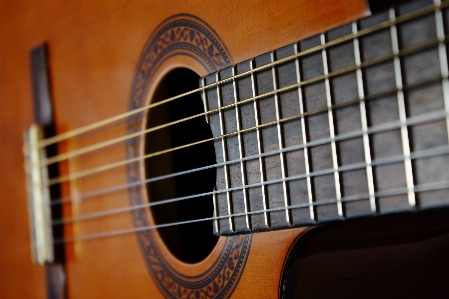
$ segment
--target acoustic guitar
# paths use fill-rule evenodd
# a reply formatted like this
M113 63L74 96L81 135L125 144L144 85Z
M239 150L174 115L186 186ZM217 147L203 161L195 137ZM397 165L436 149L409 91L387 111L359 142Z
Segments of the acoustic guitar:
M1 3L1 46L2 135L4 147L2 158L1 242L2 250L0 278L4 298L403 298L442 297L447 294L449 229L447 209L449 202L449 96L447 35L449 23L449 1L431 0L381 2L361 0L305 1L207 1L149 1L36 3L31 1Z

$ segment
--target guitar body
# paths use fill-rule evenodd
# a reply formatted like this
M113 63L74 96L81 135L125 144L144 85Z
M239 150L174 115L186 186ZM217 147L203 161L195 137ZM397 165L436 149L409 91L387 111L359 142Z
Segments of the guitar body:
M29 72L29 51L43 41L48 42L52 92L56 123L59 133L92 123L152 103L159 84L169 72L177 68L188 68L202 77L224 68L368 15L367 5L364 0L303 1L227 1L220 3L205 1L172 1L72 2L37 3L32 1L0 3L0 45L1 72L0 89L2 96L0 112L3 152L1 156L0 243L2 247L0 261L1 294L8 298L47 298L45 270L31 263L22 150L22 133L32 124L33 114L31 102L32 94ZM251 234L219 237L211 253L199 262L191 263L182 262L170 252L157 230L68 242L65 248L66 259L67 291L69 298L198 298L216 297L225 298L277 298L279 294L282 273L286 257L295 241L310 229L304 227ZM114 193L81 200L80 195L93 190L126 184L135 179L145 179L144 163L131 167L119 167L107 172L62 183L62 196L72 196L72 202L63 205L64 217L73 217L152 201L145 189L123 189ZM66 238L109 231L142 227L156 223L148 208L65 224L64 229ZM144 144L120 143L99 153L91 153L60 163L60 170L63 175L145 153ZM60 149L75 149L99 140L122 136L131 130L145 130L145 122L135 129L124 120L62 143ZM142 115L151 119L151 112Z

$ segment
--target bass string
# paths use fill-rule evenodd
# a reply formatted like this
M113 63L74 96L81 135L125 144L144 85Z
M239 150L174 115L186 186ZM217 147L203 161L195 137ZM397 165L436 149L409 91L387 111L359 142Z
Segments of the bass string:
M203 193L180 197L164 200L126 207L119 208L79 215L79 216L56 219L50 223L54 226L72 222L77 222L116 214L165 204L206 196L214 195L222 193L236 191L270 185L296 180L300 180L309 177L314 177L332 174L335 170L334 168L329 168L304 174L306 173L295 175L287 176L284 178L275 179L257 183L249 184L242 186L227 188ZM413 160L445 155L449 154L449 146L442 146L429 149L412 152L409 158ZM372 166L380 166L405 161L406 158L403 154L385 158L373 160L368 164ZM337 171L340 173L353 170L364 169L369 165L364 161L343 166L338 166ZM421 116L420 118L408 123L408 125L414 125L418 123L428 122L429 120L426 116ZM435 116L439 115L441 119L449 115L440 112L435 114ZM434 117L430 121L433 121L439 117ZM401 123L397 123L398 127L400 127ZM353 136L348 136L346 137L353 138Z
M420 9L397 17L393 20L387 20L380 23L325 43L300 52L284 58L236 75L227 78L170 98L121 114L64 133L42 140L38 143L38 147L42 148L93 130L106 125L163 104L167 103L194 93L200 92L210 88L215 87L234 80L287 62L322 50L372 33L431 13L445 8L449 6L449 1L445 1L441 3L436 3ZM24 144L24 151L29 151L29 144ZM203 115L211 112L204 112Z
M111 169L157 156L178 150L204 143L254 130L270 126L308 116L347 106L358 103L363 100L365 101L369 99L369 95L364 99L356 99L337 104L334 104L329 107L324 107L292 116L269 122L232 132L210 138L187 144L147 154L140 157L133 158L107 164L87 169L50 179L47 184L49 186L84 177ZM438 45L440 41L436 40L403 49L396 55L387 55L383 57L372 59L363 63L359 66L356 65L330 73L326 75L322 75L272 91L267 93L228 105L214 110L226 109L265 97L271 96L275 94L310 84L332 77L356 70L356 69L373 65L393 59L394 57L406 55L427 49ZM121 140L127 140L127 136L117 138ZM51 162L53 163L64 159L55 159ZM48 163L44 160L44 165ZM140 136L145 133L139 133ZM403 86L400 90L404 90ZM136 136L132 135L133 139Z
M317 202L309 203L294 204L283 207L276 207L265 209L238 213L234 213L227 215L216 216L198 219L160 224L150 225L126 229L121 229L96 233L86 234L68 238L57 239L52 241L52 245L81 241L92 240L101 238L110 237L126 234L163 228L173 226L177 226L206 221L215 221L223 219L228 219L232 217L236 217L259 214L264 213L306 208L324 206L338 203L339 202L347 203L360 201L369 199L370 195L366 193L364 194L360 194L342 197L340 200L334 199L325 200ZM437 182L415 185L412 192L425 192L449 189L449 181L441 181ZM376 192L373 194L376 198L393 196L406 194L410 191L405 187Z

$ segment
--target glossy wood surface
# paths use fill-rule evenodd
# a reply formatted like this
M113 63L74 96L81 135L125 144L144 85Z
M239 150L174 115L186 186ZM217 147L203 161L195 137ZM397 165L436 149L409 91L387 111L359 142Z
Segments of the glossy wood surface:
M0 114L2 153L1 157L0 204L0 281L2 298L46 298L46 285L43 268L31 264L22 150L22 133L32 123L31 89L29 67L29 51L44 41L49 42L50 66L56 120L60 128L75 128L127 111L130 89L136 64L145 42L158 24L168 17L181 13L196 15L208 23L224 41L235 63L250 58L368 14L364 1L322 1L305 0L301 1L227 1L223 3L204 1L187 2L135 1L81 1L71 2L49 1L0 1ZM71 298L91 298L160 297L145 265L135 235L129 234L113 238L79 242L68 246L68 291ZM273 298L277 296L279 279L284 256L292 241L302 229L254 234L250 255L239 285L234 293L235 297ZM88 233L93 231L133 227L130 214L122 214L113 219L104 218L66 228L71 233ZM98 210L128 205L127 191L121 191L112 198L99 198L83 206L74 204L71 208L72 215ZM87 190L126 182L125 169L118 169L95 180L81 180L70 190ZM159 68L150 90L156 86L158 80L171 69L178 66L189 67L203 76L207 74L203 68L193 61L174 57ZM68 163L70 168L84 168L94 163L105 162L115 156L125 157L124 148L114 147L102 156L89 156L81 163ZM184 273L195 274L211 264L214 256L218 254L217 249L202 263L195 266L185 265L166 254L174 266ZM123 134L125 127L123 122L103 132L103 137ZM67 143L68 148L79 146L93 136Z

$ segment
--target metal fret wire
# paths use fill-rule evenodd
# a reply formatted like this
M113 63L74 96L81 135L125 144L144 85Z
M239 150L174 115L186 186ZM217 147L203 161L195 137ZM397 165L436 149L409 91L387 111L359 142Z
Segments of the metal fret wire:
M278 60L274 62L237 75L208 85L168 99L159 102L153 103L147 106L121 114L111 118L67 132L58 135L53 137L41 140L39 144L39 149L60 141L68 139L97 128L124 118L137 113L143 112L149 109L183 97L230 81L265 69L277 65L305 56L323 49L322 45L320 45L288 57ZM419 10L397 17L393 23L389 20L359 31L355 34L351 34L332 41L325 44L324 48L331 47L345 42L355 38L360 37L391 26L394 24L398 24L423 15L434 12L439 9L449 6L449 1L446 1L438 6L434 4ZM192 116L185 119L159 126L158 127L163 127L209 113L217 112L213 110L204 113ZM136 136L133 134L118 138L113 143L122 141ZM135 133L138 135L147 133L154 128L150 128L147 130ZM28 151L28 145L24 143L24 152ZM104 145L106 146L112 144L112 142ZM95 150L100 148L95 148ZM56 161L51 162L55 163Z
M275 107L275 111L277 123L278 146L280 150L284 147L283 142L283 136L281 124L279 121L281 118L280 113L280 109L279 98L278 94L274 94ZM280 158L281 173L281 177L284 179L286 175L285 157L283 152L280 152L279 156ZM287 184L284 180L282 184L283 190L283 198L285 207L289 206L289 199L288 193ZM273 84L273 89L276 90L277 88L277 81L276 70L273 66L271 70L272 74ZM285 218L286 222L290 225L292 224L291 218L291 214L290 210L286 208L285 211ZM270 62L275 61L274 52L272 52L270 56Z
M259 159L259 163L260 179L262 183L265 181L264 169L262 155L263 152L261 135L259 127L260 125L260 119L258 106L258 102L254 99L254 113L256 128L257 142ZM267 198L266 185L261 185L262 200L263 210L267 210ZM251 86L253 97L254 98L256 97L256 84L254 74L252 71L251 76ZM264 212L264 223L266 227L270 227L270 223L269 214L266 212ZM254 66L254 62L253 58L250 62L250 70L253 70Z
M202 167L155 177L140 181L107 188L98 190L91 191L77 195L77 198L81 199L100 195L121 190L130 187L141 185L190 173L235 163L240 162L240 160L232 160L224 163L218 163ZM303 142L306 146L304 148L302 145L289 147L282 150L282 151L287 152L290 150L301 149L303 148L306 156L307 152L307 142L305 131L305 124L304 122L303 131ZM364 101L373 100L373 99L389 95L397 92L396 89L389 91L371 95L365 97ZM280 153L276 150L243 158L242 161L254 159ZM404 90L416 88L420 87L424 85L431 84L440 81L441 79L433 80L411 86L404 86ZM51 205L63 204L63 203L72 201L73 196L57 199L52 201ZM379 125L366 130L368 135L371 132L382 131L384 127ZM336 140L343 140L346 138L353 138L347 136L354 136L351 134L349 135L345 134L336 135ZM309 173L308 159L305 159L306 173ZM302 110L302 94L299 90L300 102L300 110ZM428 119L430 121L434 119L433 115L424 114ZM311 199L312 189L308 189L309 199ZM412 117L408 119L408 125L410 125L410 121L416 119ZM358 103L360 100L350 101L347 103ZM299 114L302 121L304 120L304 114ZM297 74L299 77L299 70L297 67ZM314 142L311 144L324 144L322 143L318 143Z
M243 132L275 124L277 122L270 122L242 130L239 132L233 132L192 143L148 154L143 156L104 165L80 171L74 174L60 176L49 180L49 186L64 182L66 181L83 177L135 162L177 150L229 136ZM243 104L251 101L255 101L261 98L271 96L279 93L310 84L332 77L344 74L348 72L356 70L357 66L354 65L349 67L332 72L326 76L322 75L294 84L279 89L275 91L269 92L244 100L238 102L237 104ZM362 68L380 63L392 59L396 56L399 57L420 51L429 48L438 44L438 41L431 41L417 46L413 46L399 51L398 55L389 55L382 57L369 60L361 63ZM218 112L231 107L235 106L235 103L218 109ZM308 115L321 112L321 110L305 113ZM292 117L282 119L282 121L287 121L292 119ZM332 108L340 107L342 105L333 105ZM445 40L447 42L447 36Z
M209 106L206 94L206 90L202 90L201 94L204 107L204 110L207 111L209 110ZM214 217L218 216L217 208L218 209L216 194L212 194L213 208L213 215ZM218 221L217 219L213 221L213 228L214 234L218 235L219 233L219 228ZM205 115L206 121L209 125L210 123L210 116L211 115L207 114ZM203 86L205 85L205 79L203 76L200 81L200 85ZM216 186L214 186L214 191L216 191Z
M227 143L225 138L221 138L223 161L224 162L228 162L227 147ZM229 172L229 168L227 164L224 165L225 183L226 189L229 190L230 181ZM228 215L232 215L231 196L230 191L226 191L226 202L228 211ZM224 118L223 112L221 109L219 112L220 125L220 129L221 135L225 135ZM218 84L216 88L218 104L218 107L222 107L223 102L222 102L220 89ZM231 217L228 218L229 225L229 229L234 232L233 222ZM217 71L216 76L216 81L219 81L219 74ZM221 232L221 227L219 229Z
M103 211L86 214L75 217L55 220L51 223L54 225L70 222L90 219L109 215L158 205L210 195L241 190L244 188L262 187L270 184L281 183L284 181L289 181L331 174L336 170L334 168L331 168L304 174L289 176L284 179L277 179L251 184L245 186L233 187L222 190L218 190L204 193L181 197L155 202ZM409 126L427 123L447 118L449 115L444 112L438 111L439 112L428 113L417 116L411 117L406 121L406 125ZM410 154L410 159L414 159L439 155L449 154L449 146L442 146L415 152ZM403 123L399 121L395 121L385 124L370 128L367 131L368 134L372 134L397 129L401 127ZM371 161L371 165L376 166L389 164L397 162L405 161L404 154ZM337 171L341 172L366 168L366 162L360 162L338 167ZM346 133L336 137L332 141L338 141L355 138L363 136L364 131L355 131L357 132ZM268 153L264 153L265 156L269 155L277 154L281 151L286 152L306 148L304 144L288 147ZM309 142L307 147L311 147L324 144L329 144L332 140L331 138L322 138L324 139ZM243 159L247 160L257 158L254 156ZM309 207L315 203L309 203ZM239 161L231 161L235 163ZM270 210L265 208L263 210Z
M324 81L325 85L326 93L326 99L328 110L329 133L332 140L335 136L335 131L333 115L332 102L330 82L328 76L329 73L328 64L327 52L325 48L322 50L323 70L326 77ZM340 177L338 171L338 162L336 145L335 140L331 141L332 162L334 170L334 176L335 190L337 202L337 207L338 215L342 218L344 218L343 206L341 202L341 192ZM326 43L325 33L320 36L322 45Z
M77 237L61 239L57 239L52 242L53 245L64 243L89 240L120 235L123 234L131 233L160 228L187 224L205 221L209 221L218 220L230 217L227 215L225 216L212 217L185 221L175 222L128 229L117 230L104 232L81 235ZM438 182L416 185L414 187L414 192L425 192L439 190L449 189L449 181L442 181ZM384 191L376 192L375 197L385 197L405 194L409 193L407 188L398 188ZM232 217L236 217L248 215L258 214L266 212L284 211L285 207L277 207L264 210L251 211L247 213L238 213L230 215ZM341 202L353 202L368 199L370 194L358 194L360 195L349 196L341 198ZM318 206L336 204L336 199L331 199L326 201L314 202L313 205ZM294 205L290 205L287 209L295 209L308 208L310 204L298 204Z
M306 123L304 115L304 103L302 87L300 85L298 88L298 94L299 104L301 119L302 132L304 148L305 171L306 177L307 189L308 199L310 206L309 211L311 221L316 221L315 210L313 204L313 198L311 180L310 173L309 158L308 149L307 130ZM295 61L297 81L298 83L301 82L301 73L299 63L299 57ZM295 55L298 51L297 44L295 44Z
M246 169L244 161L240 160L243 158L243 140L240 132L239 134L238 132L237 139L238 137L239 149L240 167L242 179L242 186L245 186L247 184L246 175ZM244 188L242 191L243 195L244 207L245 214L248 212L248 194L247 189ZM236 105L235 108L236 119L237 131L241 131L241 123L239 110L239 106ZM238 101L237 88L235 79L232 81L233 89L233 95L236 104ZM250 219L249 215L246 215L245 218L246 225L246 229L250 231L251 229ZM235 74L235 66L232 67L232 76L236 75Z
M397 93L398 106L399 114L399 118L402 124L400 129L401 133L402 146L405 159L404 160L406 183L407 188L409 191L407 195L410 206L415 207L416 203L415 194L413 190L414 186L412 167L410 156L410 146L409 142L408 129L405 124L407 116L406 113L404 92L403 91L403 83L401 66L401 62L399 56L399 43L397 29L396 25L392 25L390 29L392 44L392 49L395 56L393 61L394 65L394 70L396 83ZM394 8L391 8L389 11L390 20L394 22L396 18L396 12Z
M447 56L447 51L445 41L445 33L443 15L441 9L435 11L436 30L437 32L437 38L439 42L438 49L440 64L442 80L443 99L444 103L445 111L449 113L449 82L448 78L449 74ZM449 141L449 119L446 117L446 128L448 136L448 143ZM434 0L434 5L437 7L441 7L441 0Z
M355 38L353 42L354 48L354 55L355 61L357 68L356 72L357 80L358 94L360 101L360 109L361 123L363 134L363 141L364 153L365 161L367 165L366 170L367 179L367 183L369 195L370 207L372 212L377 213L377 208L376 199L374 195L375 190L374 185L374 179L373 172L371 164L371 153L370 146L369 137L367 133L368 126L367 113L365 99L364 85L361 66L361 58L360 47L358 38ZM358 30L357 22L352 22L352 30L355 35Z

